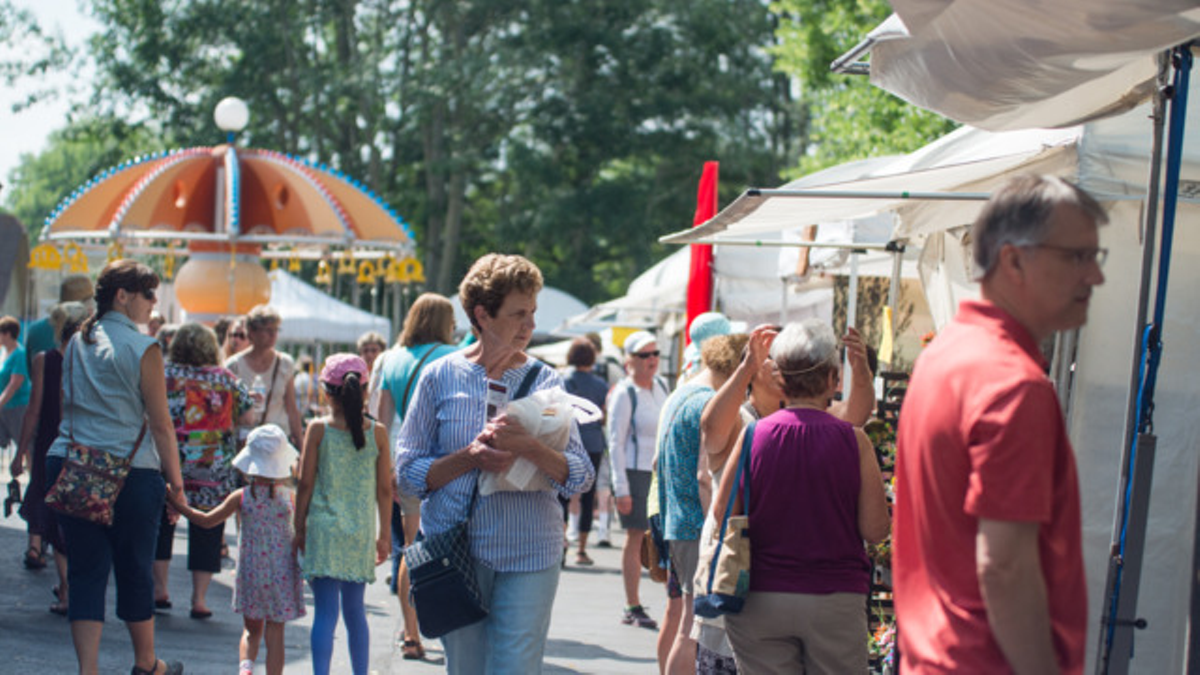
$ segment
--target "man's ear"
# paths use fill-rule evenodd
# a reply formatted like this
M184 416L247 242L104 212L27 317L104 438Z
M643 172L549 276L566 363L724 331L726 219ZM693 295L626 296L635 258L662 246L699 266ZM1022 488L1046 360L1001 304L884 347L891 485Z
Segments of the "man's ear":
M1006 275L1010 275L1015 274L1019 276L1024 274L1023 258L1020 254L1020 248L1011 244L1006 244L1001 247L998 255L997 266L998 271Z

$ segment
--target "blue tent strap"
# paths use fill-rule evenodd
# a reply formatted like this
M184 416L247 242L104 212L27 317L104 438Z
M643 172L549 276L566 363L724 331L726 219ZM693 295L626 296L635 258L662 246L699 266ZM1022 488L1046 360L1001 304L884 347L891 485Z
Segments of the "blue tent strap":
M1122 560L1126 553L1126 538L1132 498L1132 479L1138 451L1138 435L1153 430L1154 395L1162 348L1162 335L1176 213L1191 69L1193 59L1189 44L1175 48L1173 55L1175 70L1169 121L1166 154L1165 186L1162 215L1162 233L1153 320L1144 329L1139 347L1144 351L1139 368L1135 430L1129 461L1126 471L1127 481L1122 501L1122 515L1119 542L1119 555ZM1119 564L1115 574L1111 603L1108 612L1105 640L1106 649L1110 650L1115 632L1123 569Z

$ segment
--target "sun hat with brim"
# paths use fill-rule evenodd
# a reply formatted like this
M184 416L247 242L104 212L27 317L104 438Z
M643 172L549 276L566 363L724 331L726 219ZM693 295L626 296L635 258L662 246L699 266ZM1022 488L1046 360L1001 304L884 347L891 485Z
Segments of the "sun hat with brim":
M732 331L732 324L726 316L718 312L706 312L696 316L692 321L689 330L689 336L692 344L703 344L707 339L723 335L729 335Z
M327 358L320 374L320 382L338 387L342 386L346 376L352 372L358 373L362 382L368 378L368 369L365 361L357 355L348 353L338 353Z
M647 331L637 331L628 336L624 343L624 349L627 355L641 352L645 348L652 344L657 344L657 339L653 334Z
M285 432L276 424L265 424L252 430L247 438L246 446L234 459L232 463L235 468L247 475L271 479L290 478L292 466L296 463L298 452L290 443Z

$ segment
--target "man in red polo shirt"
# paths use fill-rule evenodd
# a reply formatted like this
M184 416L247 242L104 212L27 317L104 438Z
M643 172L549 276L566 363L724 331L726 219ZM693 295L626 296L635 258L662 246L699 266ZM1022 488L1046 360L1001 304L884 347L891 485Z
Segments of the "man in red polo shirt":
M1104 282L1098 227L1108 219L1094 199L1066 181L1050 176L1024 176L1011 181L993 196L973 226L974 261L983 299L961 303L958 314L918 358L899 421L894 538L895 600L904 673L1080 673L1083 668L1087 623L1079 490L1073 451L1040 345L1055 333L1085 324L1092 288Z

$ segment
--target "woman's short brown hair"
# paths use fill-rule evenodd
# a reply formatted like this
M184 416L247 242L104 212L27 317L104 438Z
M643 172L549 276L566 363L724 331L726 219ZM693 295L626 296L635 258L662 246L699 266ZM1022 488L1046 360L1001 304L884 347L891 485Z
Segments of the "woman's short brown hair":
M409 310L398 338L398 344L403 347L409 347L438 342L448 344L452 344L455 321L453 307L450 300L437 293L427 292L419 296Z
M734 372L741 360L743 350L748 342L749 337L745 332L711 337L703 342L701 348L701 356L704 366L722 378L727 378Z
M169 360L174 363L182 365L198 367L217 365L219 361L219 349L215 332L201 323L190 322L179 326L169 344Z
M567 354L567 361L568 365L579 368L590 368L596 363L596 351L594 346L590 339L586 337L577 337L570 344Z
M476 260L460 284L459 293L462 305L471 323L476 329L480 328L473 312L474 307L482 306L489 316L495 317L505 298L512 292L534 295L542 289L543 279L540 271L535 264L522 256L490 253Z
M249 311L245 317L245 326L247 330L254 331L273 325L279 325L282 321L282 317L274 308L266 304L262 304L254 307Z

